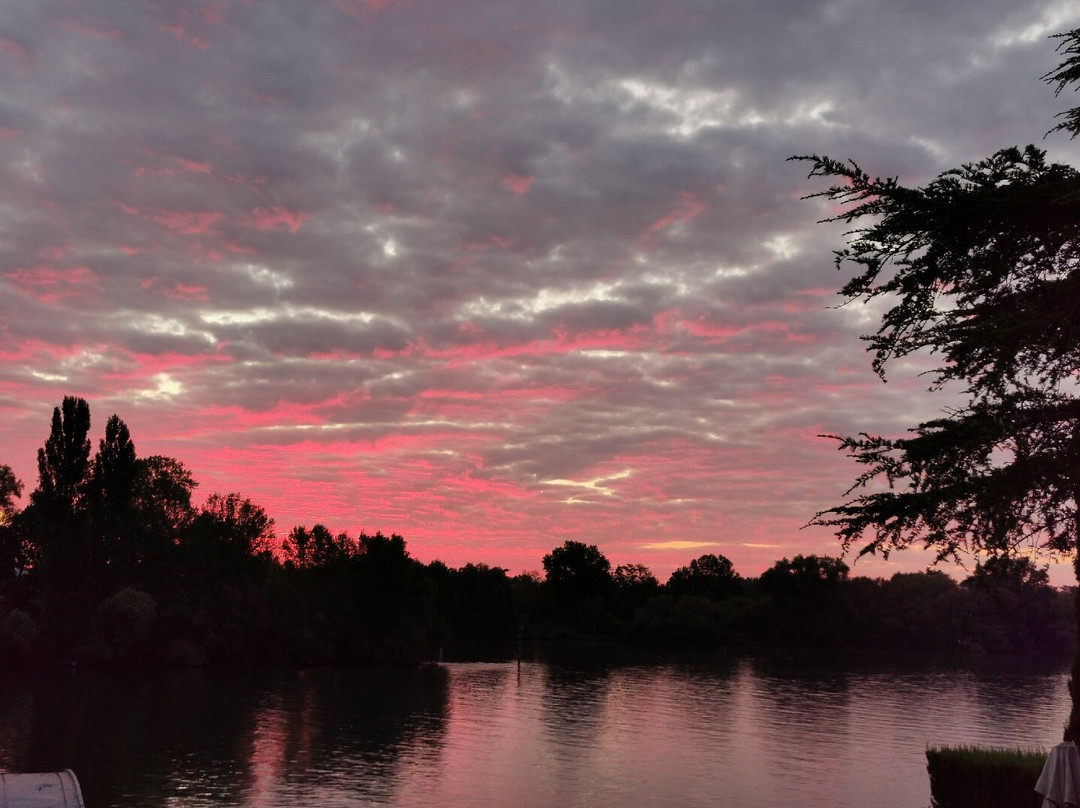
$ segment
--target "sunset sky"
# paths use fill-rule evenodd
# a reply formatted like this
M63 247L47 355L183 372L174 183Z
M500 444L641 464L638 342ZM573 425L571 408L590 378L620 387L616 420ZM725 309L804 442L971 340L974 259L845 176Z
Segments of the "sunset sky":
M816 512L837 504L858 469L819 433L897 432L939 412L948 400L899 363L885 385L874 376L858 335L874 328L875 313L861 306L841 308L831 251L842 246L842 227L815 224L829 210L799 197L822 186L786 157L811 151L856 160L872 173L915 183L1009 145L1040 144L1056 160L1080 164L1080 145L1044 133L1076 96L1055 97L1039 77L1059 62L1049 34L1080 26L1080 3L1037 0L501 0L218 0L37 0L0 5L0 456L32 490L52 408L68 393L90 401L95 447L112 412L129 424L138 453L178 457L199 480L198 497L235 490L264 506L282 535L295 525L401 533L415 558L536 570L543 554L568 539L598 544L613 563L646 563L660 578L703 553L722 553L745 575L756 575L782 556L840 551L827 529L800 529ZM855 574L878 575L926 566L919 552L856 563Z

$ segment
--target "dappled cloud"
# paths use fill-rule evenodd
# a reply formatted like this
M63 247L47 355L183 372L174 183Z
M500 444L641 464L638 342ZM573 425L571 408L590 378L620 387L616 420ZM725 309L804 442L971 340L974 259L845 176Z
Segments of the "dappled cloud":
M191 467L203 493L242 490L285 527L322 522L336 530L400 532L417 558L533 569L548 550L569 539L599 544L614 563L647 563L662 577L700 552L722 550L743 574L755 574L783 555L838 552L831 535L802 525L841 497L855 471L819 433L895 432L944 406L898 366L887 386L874 377L857 335L873 328L875 311L839 303L831 251L842 244L841 227L814 224L832 211L799 198L815 188L788 155L813 151L857 159L873 173L917 182L1006 145L1040 140L1061 106L1038 78L1056 63L1048 33L1080 24L1080 4L1037 0L969 4L860 4L820 0L768 4L650 3L606 0L484 3L425 0L150 2L45 0L0 11L0 175L6 192L0 203L0 457L32 488L51 409L68 393L90 401L96 434L114 411L128 423L139 453L175 456ZM1069 159L1076 147L1060 139L1045 143L1055 159Z

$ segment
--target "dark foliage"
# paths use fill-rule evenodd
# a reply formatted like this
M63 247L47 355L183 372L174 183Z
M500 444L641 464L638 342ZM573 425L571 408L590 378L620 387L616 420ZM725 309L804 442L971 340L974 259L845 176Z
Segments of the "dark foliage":
M667 585L668 591L675 596L694 595L710 599L722 599L740 593L742 589L740 576L735 572L731 561L722 555L707 554L694 559L686 566L676 569L669 578Z
M22 536L14 524L17 513L16 500L20 498L23 490L23 484L15 475L9 466L0 464L0 570L10 569L14 570L24 568L28 562L25 544Z
M861 552L887 552L915 543L934 549L940 558L956 558L962 549L1007 553L1036 541L1053 550L1071 551L1075 544L1076 493L1080 488L1080 408L1076 390L1080 347L1073 330L1080 317L1080 274L1074 270L1080 254L1080 173L1066 166L1046 164L1044 152L1031 147L1005 149L985 160L945 173L924 188L905 188L892 179L872 179L856 165L812 156L812 174L839 178L840 184L818 194L851 206L837 218L851 223L869 216L874 222L852 233L849 248L837 252L837 266L856 265L858 273L841 291L851 301L885 297L893 302L876 333L867 337L879 374L889 360L921 351L940 356L940 365L929 373L936 389L952 381L964 385L969 403L913 428L907 438L870 436L838 437L840 447L866 468L851 490L859 493L844 504L819 514L815 522L835 528L845 547L864 541Z
M543 557L542 561L546 576L546 582L560 608L568 610L579 607L588 600L607 596L613 583L610 563L597 546L569 540Z
M919 353L937 364L927 372L932 388L959 387L964 402L941 417L912 426L906 437L832 436L863 469L842 504L818 514L813 522L834 528L845 549L860 544L862 553L887 553L916 543L934 551L939 559L959 560L962 552L1010 559L1031 550L1072 555L1080 575L1080 313L1080 172L1070 166L1047 163L1045 152L1030 145L1003 149L983 160L945 172L924 187L905 187L894 178L873 178L854 162L813 155L791 158L811 163L810 176L836 179L833 186L811 195L839 204L843 210L829 220L860 225L847 234L848 246L835 254L836 267L855 271L840 293L849 301L881 301L887 306L877 331L864 337L873 356L873 368L882 378L891 360ZM1080 80L1080 31L1061 34L1062 65L1042 77L1059 91ZM1078 648L1070 688L1074 700L1065 738L1080 741L1080 652ZM1065 112L1056 130L1080 133L1080 107Z

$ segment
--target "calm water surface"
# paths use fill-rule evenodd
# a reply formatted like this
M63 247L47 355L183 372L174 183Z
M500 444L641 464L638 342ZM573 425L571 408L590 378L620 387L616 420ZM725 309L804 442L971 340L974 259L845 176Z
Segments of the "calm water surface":
M125 674L95 672L0 679L0 769L38 771L73 768L81 780L88 807L178 806L382 806L455 808L459 806L555 807L698 806L879 806L883 808L925 808L930 802L924 752L927 745L970 744L1048 748L1059 740L1068 702L1065 665L966 667L918 662L742 657L615 663L573 661L446 665L404 670L196 671Z

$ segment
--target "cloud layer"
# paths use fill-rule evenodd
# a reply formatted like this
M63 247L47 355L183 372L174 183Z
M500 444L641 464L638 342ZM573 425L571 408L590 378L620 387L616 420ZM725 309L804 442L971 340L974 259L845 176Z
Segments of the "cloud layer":
M204 492L237 490L263 504L282 529L322 521L334 529L400 531L418 558L536 569L544 552L570 538L599 544L614 563L646 563L662 576L704 552L723 552L747 575L795 552L837 552L830 534L798 528L841 496L855 471L818 433L897 432L944 405L901 366L885 386L872 375L857 335L873 328L874 311L832 308L841 281L830 260L842 230L814 223L829 211L799 198L815 187L788 155L810 152L855 158L872 172L914 183L1008 145L1038 142L1066 103L1038 80L1058 62L1049 34L1080 25L1080 2L992 0L988 3L785 0L779 2L350 0L322 3L44 0L0 9L0 457L32 488L51 409L67 393L88 398L97 428L115 411L130 425L139 454L170 454L190 465ZM1076 147L1057 136L1044 143L1054 159L1077 162ZM882 575L889 567L869 564L855 571Z

